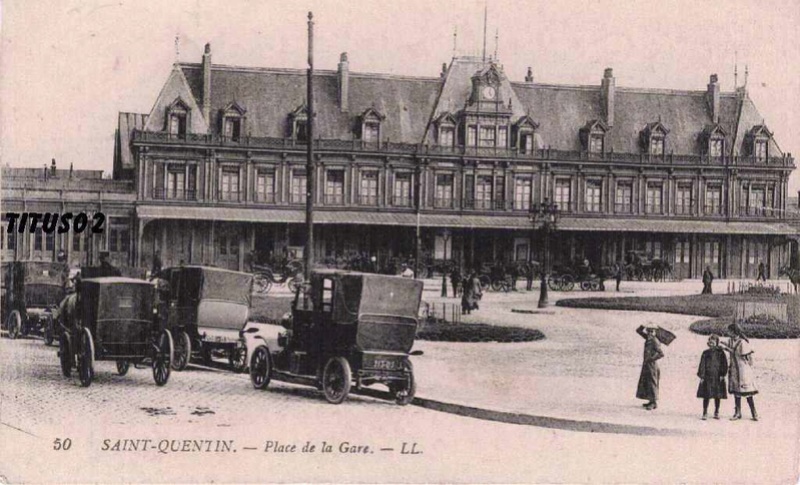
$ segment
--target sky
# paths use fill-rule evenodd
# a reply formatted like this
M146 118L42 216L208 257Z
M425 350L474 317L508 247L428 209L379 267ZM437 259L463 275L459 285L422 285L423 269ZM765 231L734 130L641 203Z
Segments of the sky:
M576 1L530 0L415 0L393 1L151 0L0 0L0 164L40 167L55 157L60 165L111 171L117 114L121 111L149 113L174 61L200 62L204 43L211 42L213 63L227 65L306 68L306 12L313 10L315 18L315 65L321 69L335 69L341 52L348 51L351 71L438 77L443 62L449 62L455 49L456 55L481 54L485 5L488 11L487 54L497 54L511 80L522 81L529 65L538 83L599 85L605 67L613 67L617 86L705 90L711 73L718 73L723 92L734 89L734 68L738 60L740 86L747 66L749 92L783 151L800 155L800 5L799 0L685 0L663 1L588 0ZM790 191L800 191L800 170L792 176Z

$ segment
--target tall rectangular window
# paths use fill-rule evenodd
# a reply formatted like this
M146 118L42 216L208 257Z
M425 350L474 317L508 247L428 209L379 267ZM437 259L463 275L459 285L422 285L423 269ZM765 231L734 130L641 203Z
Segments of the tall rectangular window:
M647 184L646 195L646 201L645 212L649 214L659 214L663 213L663 185L660 183L651 183L653 182Z
M10 250L12 250L16 249L16 233L15 231L11 231L6 233L6 248Z
M602 190L602 182L599 180L587 180L586 185L585 207L587 212L601 212Z
M675 249L675 263L689 263L689 241L677 241Z
M306 182L307 184L306 171L303 169L295 169L292 171L291 186L291 203L296 204L306 203Z
M754 145L754 155L757 161L764 162L767 158L767 140L755 140Z
M435 197L434 204L436 208L453 208L454 202L453 198L454 194L454 179L453 174L437 174L436 179Z
M721 157L723 153L723 138L713 138L709 140L709 155L712 157Z
M233 141L239 141L241 133L241 119L237 117L226 117L224 121L224 135L226 139Z
M71 237L72 235L72 251L75 252L80 252L81 250L81 234L76 233L72 232Z
M481 147L496 147L496 128L493 126L480 126L480 138L479 142Z
M603 144L604 140L603 135L599 134L592 134L589 138L589 149L590 153L598 154L603 153Z
M169 133L173 135L177 135L179 137L183 137L186 135L187 121L187 117L186 113L171 113L169 117Z
M345 174L343 169L331 169L326 171L326 176L324 192L324 200L325 204L336 205L340 205L344 203L344 178Z
M531 206L532 190L532 177L518 177L515 179L514 194L514 209L519 210L530 210Z
M41 251L43 248L43 232L41 227L37 227L35 230L34 237L34 250L37 251Z
M629 181L622 181L617 183L615 198L615 211L619 213L632 213L632 196L633 192L632 188L633 184Z
M752 187L752 185L750 189L749 202L749 213L753 215L760 215L764 213L765 202L766 196L766 192L764 187Z
M477 125L471 125L467 127L467 146L472 147L477 146Z
M571 179L556 179L554 190L554 203L557 204L559 211L567 212L571 211Z
M664 138L660 137L652 137L650 141L650 154L654 156L659 156L659 157L664 155Z
M53 251L55 248L55 232L51 232L49 233L45 233L45 250L49 251Z
M239 173L238 169L223 169L220 182L220 200L225 201L239 201Z
M508 129L506 126L502 126L498 128L498 133L497 146L503 148L508 148Z
M361 205L368 205L373 206L378 204L378 189L379 173L377 170L361 171L360 190L360 201Z
M171 165L168 167L167 180L167 192L166 197L169 199L185 199L185 167L181 165Z
M492 204L493 194L492 177L489 175L479 175L476 180L475 191L475 209L492 209Z
M440 138L439 143L443 146L452 147L454 143L454 127L450 126L440 126Z
M525 154L533 152L533 133L522 133L518 136L520 136L520 149L521 153Z
M363 131L363 135L362 140L369 142L375 142L379 141L379 136L380 124L376 122L368 122L364 124Z
M704 253L703 257L704 265L709 266L715 265L719 263L719 242L715 241L706 241L704 245Z
M400 172L395 174L394 181L394 192L393 194L394 198L393 205L406 207L411 206L412 201L411 198L411 194L412 174L409 172Z
M691 184L678 184L676 191L675 208L676 214L683 215L690 215L692 211L692 188Z
M256 181L255 196L257 202L275 203L275 170L260 170L257 172Z
M707 214L717 215L722 213L722 190L721 185L709 185L706 187L705 200L705 210Z

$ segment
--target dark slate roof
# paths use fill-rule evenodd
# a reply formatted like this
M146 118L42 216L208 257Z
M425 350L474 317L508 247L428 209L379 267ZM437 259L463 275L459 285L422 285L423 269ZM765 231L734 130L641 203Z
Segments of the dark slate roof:
M349 112L342 112L338 105L337 73L333 71L317 71L315 77L316 137L350 140L357 136L361 114L371 107L386 117L382 130L382 139L394 142L416 143L433 142L432 137L425 137L430 123L446 112L456 113L465 107L471 91L470 84L472 76L486 68L488 62L477 58L455 58L450 65L444 79L373 74L349 73ZM614 124L609 133L606 148L615 152L640 153L640 132L649 124L660 121L669 131L666 148L667 153L696 154L703 152L704 131L713 124L705 90L681 91L616 87ZM246 109L246 132L252 136L285 137L290 134L289 115L306 101L306 75L305 70L237 67L212 65L210 130L218 131L220 110L234 102ZM591 120L605 120L600 86L575 86L509 82L499 67L501 78L500 96L512 100L512 122L526 114L539 124L537 144L560 150L581 150L579 131ZM746 132L763 121L751 100L743 93L720 93L720 125L728 135L727 148L736 154L740 153ZM201 64L178 64L197 103L202 105L202 69ZM773 143L770 156L782 155L777 145Z

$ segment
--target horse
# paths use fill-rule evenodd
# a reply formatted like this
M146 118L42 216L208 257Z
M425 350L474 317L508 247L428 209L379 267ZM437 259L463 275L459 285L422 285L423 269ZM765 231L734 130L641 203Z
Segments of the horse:
M788 266L783 266L778 273L779 277L785 275L789 278L794 288L795 293L798 293L798 289L800 286L800 269L795 268L791 268Z

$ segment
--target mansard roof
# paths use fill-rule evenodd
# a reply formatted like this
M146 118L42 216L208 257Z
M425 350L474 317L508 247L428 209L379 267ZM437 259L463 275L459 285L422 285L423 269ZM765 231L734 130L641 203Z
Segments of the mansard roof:
M349 72L348 110L344 111L338 107L338 83L336 71L319 70L315 74L316 135L325 138L351 140L360 127L360 116L371 107L386 118L381 131L385 140L409 143L435 143L431 129L436 121L447 114L456 117L469 104L473 76L497 75L499 79L498 99L511 106L511 123L516 123L525 115L540 123L537 134L542 146L563 150L581 150L580 131L589 120L606 121L600 85L578 86L510 82L503 70L479 58L460 57L453 59L443 79ZM701 154L705 128L713 123L705 90L687 91L617 87L615 91L614 123L606 134L606 146L615 152L639 153L640 133L644 127L660 119L662 125L669 128L669 149L676 154ZM215 126L220 112L233 99L247 107L248 130L253 136L284 137L287 117L306 100L306 70L236 67L213 65L211 79L211 104L209 126ZM719 128L728 134L728 147L734 155L741 152L747 132L764 121L744 91L736 93L720 93ZM193 96L191 104L202 105L202 69L200 64L178 64ZM772 139L771 154L781 155L777 145Z

